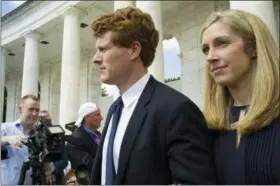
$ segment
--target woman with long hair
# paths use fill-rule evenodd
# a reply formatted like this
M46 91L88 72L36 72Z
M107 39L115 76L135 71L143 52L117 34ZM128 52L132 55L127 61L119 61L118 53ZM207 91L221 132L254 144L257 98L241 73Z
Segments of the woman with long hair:
M205 72L204 105L203 112L207 121L209 128L215 131L215 139L213 145L214 151L217 180L219 184L280 184L280 122L279 91L280 87L279 72L279 52L275 41L266 25L256 16L250 13L239 10L227 10L222 12L214 12L207 19L203 25L200 38L202 52L205 56Z

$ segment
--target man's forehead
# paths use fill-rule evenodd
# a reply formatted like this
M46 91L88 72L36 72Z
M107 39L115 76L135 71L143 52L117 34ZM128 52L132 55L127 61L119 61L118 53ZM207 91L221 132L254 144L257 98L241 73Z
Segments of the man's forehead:
M93 114L97 114L100 113L100 109L98 107L97 110L94 111Z
M111 42L111 32L108 32L96 38L96 47L110 44Z
M39 101L34 100L30 98L23 101L23 103L24 106L34 106L38 107L39 105Z
M101 47L102 47L106 46L110 44L110 41L105 39L97 39L96 42L96 48Z
M50 114L47 112L41 112L40 115L44 116L48 116Z

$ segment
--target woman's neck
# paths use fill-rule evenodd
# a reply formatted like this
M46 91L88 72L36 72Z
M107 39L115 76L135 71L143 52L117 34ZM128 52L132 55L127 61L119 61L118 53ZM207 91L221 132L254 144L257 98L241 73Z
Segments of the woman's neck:
M238 83L234 85L228 87L229 90L233 99L233 106L240 106L249 105L252 92L252 75L250 72L250 74L246 76L247 77L243 79Z

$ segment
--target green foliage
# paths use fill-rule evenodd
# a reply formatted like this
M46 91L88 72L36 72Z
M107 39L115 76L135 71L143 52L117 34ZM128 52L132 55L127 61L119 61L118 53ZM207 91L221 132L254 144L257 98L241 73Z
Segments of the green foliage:
M165 79L165 83L167 83L175 81L180 80L180 77L176 77L178 78L171 78Z
M107 91L105 87L103 87L101 91L101 96L103 97L108 96L108 95Z

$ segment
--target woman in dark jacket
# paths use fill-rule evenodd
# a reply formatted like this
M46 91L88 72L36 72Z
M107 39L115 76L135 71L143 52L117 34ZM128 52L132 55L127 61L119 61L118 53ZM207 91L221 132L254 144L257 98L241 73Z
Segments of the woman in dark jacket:
M276 43L265 24L256 16L244 11L234 10L229 10L222 12L216 12L210 15L203 26L201 37L201 47L206 59L204 98L204 114L210 129L215 131L216 137L213 146L214 150L215 162L218 183L230 185L235 184L248 184L253 185L264 184L280 184L280 121L279 94L280 90L279 69L279 52Z

